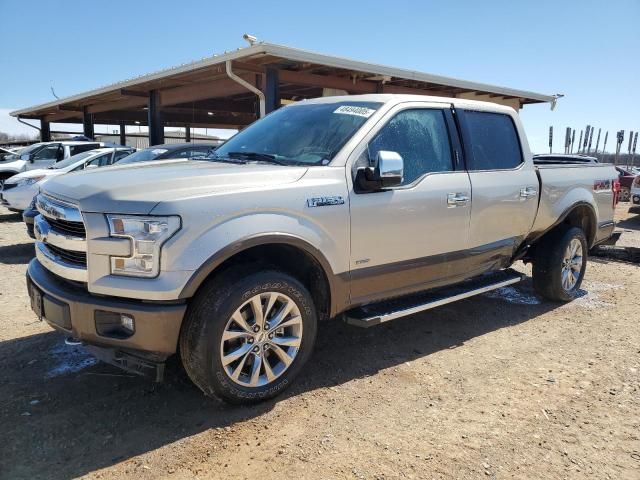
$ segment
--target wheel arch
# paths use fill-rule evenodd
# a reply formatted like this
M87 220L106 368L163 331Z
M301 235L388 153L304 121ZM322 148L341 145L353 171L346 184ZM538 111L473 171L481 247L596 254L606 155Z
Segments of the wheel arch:
M550 227L527 241L526 243L534 247L543 238L550 233L555 231L561 226L566 225L575 226L582 229L587 238L588 246L591 247L595 241L598 225L596 211L591 203L584 201L579 201L568 207Z
M194 296L207 279L224 271L231 266L258 260L266 265L279 268L295 276L307 286L318 305L321 314L320 318L330 318L343 310L348 302L348 274L336 274L322 252L301 237L285 233L275 233L273 234L259 234L242 239L226 246L208 258L194 273L182 289L179 298L189 298Z

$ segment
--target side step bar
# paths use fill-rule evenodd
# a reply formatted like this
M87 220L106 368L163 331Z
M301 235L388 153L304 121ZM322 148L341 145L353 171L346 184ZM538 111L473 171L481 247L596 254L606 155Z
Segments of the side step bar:
M366 305L345 313L345 319L346 323L356 326L365 328L399 318L417 313L460 300L520 282L524 279L525 275L510 269L486 275L451 286L384 302Z

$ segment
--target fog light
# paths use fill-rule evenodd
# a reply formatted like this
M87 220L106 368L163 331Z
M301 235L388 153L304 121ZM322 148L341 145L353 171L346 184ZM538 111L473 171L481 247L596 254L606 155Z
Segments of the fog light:
M95 320L96 332L101 336L110 338L123 339L130 337L135 333L135 320L133 315L115 312L99 311L95 311Z

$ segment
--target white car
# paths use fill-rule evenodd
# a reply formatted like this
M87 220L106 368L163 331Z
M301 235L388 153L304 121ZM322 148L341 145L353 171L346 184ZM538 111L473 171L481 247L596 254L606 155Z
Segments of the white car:
M635 178L632 184L630 195L630 200L632 204L630 210L631 212L636 213L640 213L640 174L635 177Z
M40 186L49 179L59 175L83 169L100 167L110 165L133 153L135 149L127 147L117 147L115 148L99 148L77 154L43 169L28 170L13 176L6 180L0 192L0 203L12 210L22 211L28 208L32 200L39 190Z

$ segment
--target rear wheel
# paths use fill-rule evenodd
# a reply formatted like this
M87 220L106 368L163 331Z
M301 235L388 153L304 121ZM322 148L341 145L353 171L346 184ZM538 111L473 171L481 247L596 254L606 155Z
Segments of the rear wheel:
M216 395L231 403L252 403L273 397L289 386L311 354L316 335L316 315L311 295L298 280L284 272L270 270L256 273L243 275L238 271L228 273L204 286L196 297L185 322L180 342L180 350L185 369L193 382L207 394Z
M533 284L536 291L541 295L549 300L566 302L573 299L582 282L586 268L587 256L587 240L581 228L565 226L545 236L537 246L533 261Z
M622 202L629 202L631 198L631 192L629 187L621 187L619 200Z

